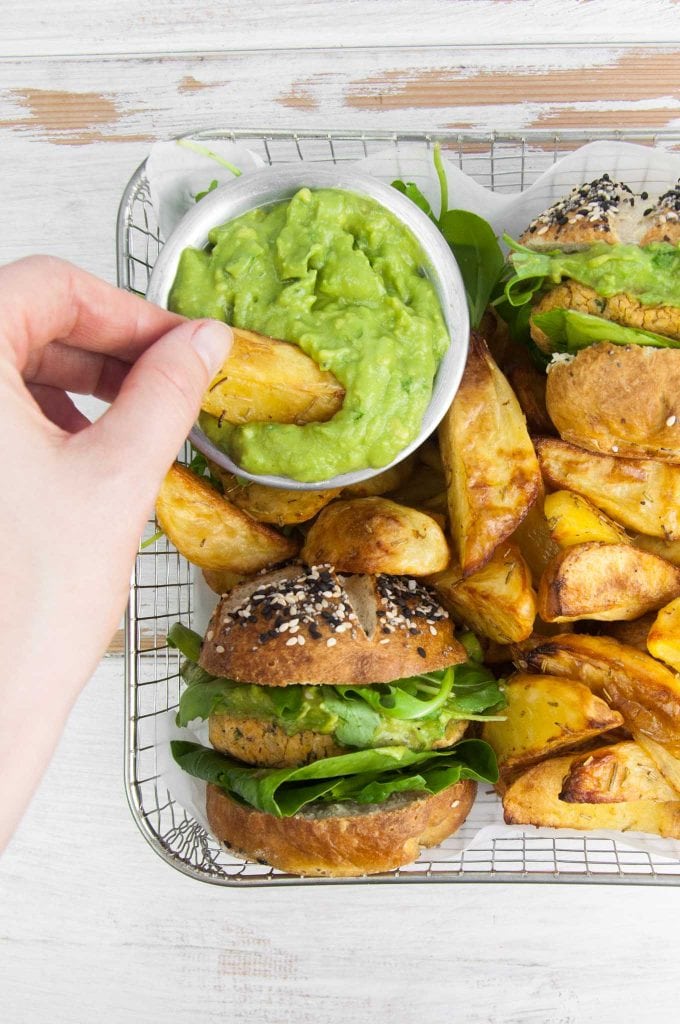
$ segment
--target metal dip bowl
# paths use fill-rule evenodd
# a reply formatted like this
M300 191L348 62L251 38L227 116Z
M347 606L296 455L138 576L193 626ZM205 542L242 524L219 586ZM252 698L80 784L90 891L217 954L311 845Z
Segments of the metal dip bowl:
M147 294L149 300L166 308L182 250L187 247L206 248L210 230L254 209L290 199L300 188L336 188L371 198L386 208L402 222L417 239L427 259L424 269L436 291L451 342L440 363L434 382L433 391L419 433L388 466L362 469L311 483L297 481L285 476L251 474L240 467L210 441L197 424L189 435L192 445L219 466L242 477L275 487L296 490L313 490L342 487L365 480L400 462L424 442L435 429L448 409L460 383L466 361L469 335L469 318L465 292L459 269L449 247L436 227L416 205L396 190L372 177L344 168L301 167L266 168L243 176L207 194L181 221L165 244L153 269Z

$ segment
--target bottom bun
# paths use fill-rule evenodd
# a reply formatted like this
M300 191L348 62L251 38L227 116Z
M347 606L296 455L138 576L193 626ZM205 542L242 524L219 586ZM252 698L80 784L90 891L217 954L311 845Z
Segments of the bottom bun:
M382 805L337 804L332 806L320 805L289 818L280 818L238 803L213 784L207 786L207 817L213 834L238 854L292 874L314 876L352 877L389 871L414 861L418 858L421 848L435 846L457 830L468 815L476 793L476 783L466 779L434 795L398 794Z

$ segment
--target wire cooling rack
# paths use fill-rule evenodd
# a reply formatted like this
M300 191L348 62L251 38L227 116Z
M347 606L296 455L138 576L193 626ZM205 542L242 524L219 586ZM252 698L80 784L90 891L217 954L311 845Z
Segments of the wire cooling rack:
M209 883L236 886L336 884L351 880L301 879L236 857L213 839L177 801L163 779L159 762L160 745L166 742L164 723L178 704L181 685L178 653L166 647L166 631L178 619L191 626L194 601L191 567L163 537L140 549L132 577L126 625L125 664L126 688L125 745L125 783L132 814L144 837L162 858L185 874ZM390 873L351 881L358 883L382 882L465 881L599 882L680 884L680 866L676 844L658 839L653 855L607 837L546 829L489 827L489 821L500 822L497 797L481 785L474 808L459 833L436 849L425 851L416 863ZM680 133L617 132L508 135L446 132L433 134L370 132L272 132L211 130L191 135L206 140L225 139L245 144L270 164L307 162L336 163L355 161L387 147L418 143L427 148L440 141L448 159L487 188L505 192L524 190L557 160L585 142L606 138L680 150ZM117 238L118 274L120 286L144 294L162 243L142 163L129 182L120 204ZM151 539L156 526L150 521L145 535Z

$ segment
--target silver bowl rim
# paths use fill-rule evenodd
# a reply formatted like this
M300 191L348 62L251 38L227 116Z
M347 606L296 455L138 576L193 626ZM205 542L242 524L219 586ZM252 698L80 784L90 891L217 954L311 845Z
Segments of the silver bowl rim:
M224 469L242 478L277 488L304 491L347 487L371 478L402 462L432 434L446 413L458 389L466 362L469 339L469 316L464 284L455 258L439 230L420 208L396 189L369 175L338 167L263 167L235 179L211 191L183 217L163 246L151 274L146 296L149 301L166 308L182 250L188 247L205 248L210 230L251 210L290 198L301 188L336 188L373 199L394 214L415 236L427 258L427 272L437 292L449 337L449 346L441 360L434 380L432 394L418 435L387 465L377 468L368 467L310 483L274 474L253 474L243 469L209 439L196 423L188 438L198 451Z

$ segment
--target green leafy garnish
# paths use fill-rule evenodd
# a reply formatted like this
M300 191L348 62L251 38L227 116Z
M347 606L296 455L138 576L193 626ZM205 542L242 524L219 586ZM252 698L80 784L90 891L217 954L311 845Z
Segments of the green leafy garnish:
M214 161L228 170L236 177L241 176L241 170L206 146L200 144L188 138L179 138L176 143L181 147L185 148Z
M293 685L281 687L264 686L213 677L196 664L200 649L200 636L178 623L170 629L167 644L180 650L186 659L180 672L187 686L181 695L176 724L184 727L196 719L206 720L210 715L222 713L237 717L274 721L290 736L308 729L333 736L339 743L351 747L378 747L390 744L403 745L415 750L427 749L446 736L451 723L462 720L487 720L497 717L505 702L496 679L486 667L474 662L385 684L365 686L341 685Z
M472 327L477 328L493 294L504 267L505 261L494 231L485 219L469 211L448 208L448 185L445 168L442 161L440 144L436 144L432 155L440 189L440 213L437 219L428 201L414 182L392 181L392 186L409 198L426 213L439 229L448 243L459 266L466 293Z
M557 308L532 316L532 321L548 337L552 351L574 353L592 344L604 342L620 345L636 344L653 347L680 348L680 341L642 329L624 326L597 316L570 309Z
M210 183L207 189L204 190L197 193L194 197L195 202L197 203L207 195L218 187L218 179L213 179Z
M419 792L435 794L465 778L493 784L498 780L497 762L491 747L480 739L461 740L451 750L416 752L396 746L354 752L334 757L321 759L300 767L273 769L252 768L198 744L176 741L171 742L172 755L180 767L195 777L214 784L253 807L277 817L292 816L309 804L321 802L330 803L349 801L367 804L381 803L397 792Z

